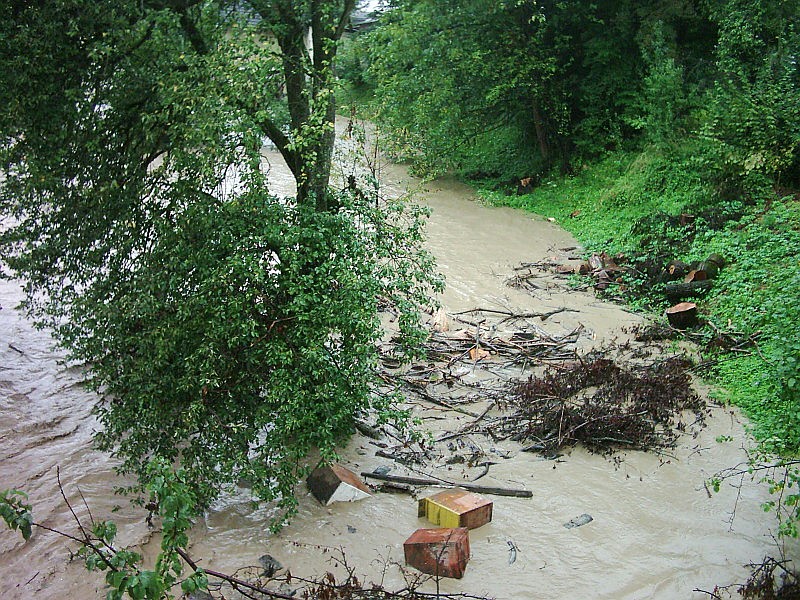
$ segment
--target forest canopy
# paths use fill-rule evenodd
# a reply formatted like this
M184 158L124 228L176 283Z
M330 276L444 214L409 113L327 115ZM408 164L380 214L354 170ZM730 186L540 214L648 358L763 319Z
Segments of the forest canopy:
M577 2L398 0L386 14L382 25L356 45L357 58L345 63L360 66L343 72L354 84L374 88L380 118L399 152L414 159L420 169L434 172L455 169L469 176L505 179L543 176L554 167L568 173L585 159L644 142L663 146L691 141L698 156L721 183L745 185L744 179L761 176L796 184L800 179L800 118L796 109L800 102L800 69L798 62L800 5L794 1Z

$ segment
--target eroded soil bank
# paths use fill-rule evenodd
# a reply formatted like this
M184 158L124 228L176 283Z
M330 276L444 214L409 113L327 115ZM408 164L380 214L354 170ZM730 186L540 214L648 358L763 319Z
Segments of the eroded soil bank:
M472 440L493 463L482 484L531 490L531 499L495 497L493 523L471 532L472 557L463 580L441 582L442 592L465 592L505 599L536 598L708 598L701 590L746 580L745 564L775 553L772 515L760 511L767 491L746 479L710 497L703 483L714 472L747 460L742 447L747 443L739 416L728 408L713 407L705 429L691 429L668 454L623 453L615 461L577 449L553 461L520 450L520 444ZM148 547L149 533L143 514L126 509L112 516L112 507L127 503L110 492L119 483L108 457L90 450L93 396L81 388L79 371L61 365L46 333L35 331L13 308L21 297L18 284L0 284L0 487L26 489L39 522L69 530L71 518L57 489L56 468L79 515L87 515L79 490L96 518L115 518L120 525L121 539ZM480 206L466 187L447 180L423 186L398 166L386 166L382 175L386 189L399 194L409 186L421 189L420 198L434 210L428 230L429 245L449 283L441 301L450 314L478 307L519 312L562 310L537 325L554 339L578 331L574 346L582 352L627 336L622 330L640 322L640 318L618 306L597 300L591 292L570 292L558 279L543 277L534 295L505 285L516 264L575 255L576 242L555 224L517 211ZM218 501L193 528L191 553L204 567L227 571L258 564L259 556L268 553L297 574L320 574L335 567L326 548L342 548L350 565L368 581L382 581L388 589L402 587L402 542L425 521L418 519L415 500L408 495L381 493L366 501L322 507L302 486L300 513L278 536L269 533L270 506L254 506L245 488ZM10 532L0 533L0 598L104 598L100 577L87 573L77 561L68 562L70 544L38 530L27 545ZM397 474L411 472L374 453L379 448L357 435L342 453L342 463L358 473L388 464ZM435 435L454 430L473 419L418 400L415 409ZM474 478L474 466L436 463L426 466L427 472L456 481ZM276 155L269 155L278 188L288 181ZM563 524L584 513L592 514L593 522L569 530ZM519 375L525 377L535 365L519 365ZM452 321L452 328L470 328Z

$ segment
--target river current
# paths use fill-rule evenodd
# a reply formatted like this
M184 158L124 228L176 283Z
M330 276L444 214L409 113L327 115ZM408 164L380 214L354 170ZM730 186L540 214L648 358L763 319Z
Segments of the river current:
M472 556L463 579L441 581L442 592L465 592L502 599L564 598L657 599L709 598L705 591L746 580L746 564L777 553L774 516L759 507L769 497L765 488L747 478L724 484L718 494L709 494L704 482L717 471L746 461L747 439L739 413L726 407L714 407L706 430L680 438L677 448L666 455L627 452L617 462L576 449L556 462L518 451L493 466L481 483L532 490L532 499L494 497L494 521L470 533ZM64 365L47 332L36 331L15 308L23 296L18 282L1 282L0 297L0 488L21 488L29 494L37 522L68 531L74 524L57 486L57 470L72 506L80 518L116 519L122 542L133 544L150 556L158 550L141 512L129 509L126 500L111 493L122 482L114 473L111 459L91 449L93 394L82 388L80 369ZM556 224L531 214L481 205L469 188L448 179L422 185L401 166L386 164L381 173L385 188L396 195L412 187L433 212L428 228L429 246L448 282L441 304L452 312L481 307L536 311L570 307L541 326L556 337L582 326L579 344L584 350L625 335L623 329L642 320L619 306L598 300L591 291L569 291L555 284L542 286L535 295L505 285L514 265L562 256L578 244ZM253 504L245 488L216 502L192 528L190 553L202 566L230 572L258 561L267 552L296 574L321 574L328 570L340 571L324 548L341 548L361 580L382 581L389 589L402 587L403 541L425 522L417 518L416 501L407 495L383 493L361 502L323 507L301 486L299 515L277 535L269 532L272 507ZM0 531L0 599L104 599L102 576L86 572L78 560L69 561L74 544L38 529L27 543L10 531ZM342 452L342 463L358 473L387 463L364 438L356 436ZM276 154L268 153L273 185L276 192L291 194L291 180ZM458 426L459 418L451 416L429 422L436 431ZM564 523L587 512L594 521L568 530ZM445 476L459 478L458 466ZM510 543L518 550L512 561Z

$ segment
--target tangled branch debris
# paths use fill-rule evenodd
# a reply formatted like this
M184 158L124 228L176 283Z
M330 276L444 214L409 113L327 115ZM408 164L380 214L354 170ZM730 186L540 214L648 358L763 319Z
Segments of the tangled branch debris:
M766 557L761 564L751 564L752 573L745 584L738 589L738 593L746 600L800 600L800 580L797 573L788 569L785 561L779 561L771 557Z
M539 323L566 308L539 313L516 313L504 310L478 308L450 315L450 319L466 324L470 328L452 332L448 326L432 333L426 345L426 362L401 371L384 362L384 382L429 406L436 406L472 417L471 421L438 437L435 444L412 450L406 442L394 448L383 445L378 454L407 466L434 460L450 467L457 460L467 468L491 464L484 449L461 448L473 436L487 436L494 442L510 441L521 444L521 449L553 457L562 449L580 444L595 452L610 454L620 449L656 450L674 447L679 436L690 427L702 428L707 411L706 403L693 391L689 373L692 363L682 355L668 358L653 331L638 341L615 344L582 356L576 348L582 331L580 325L561 338L546 332ZM520 381L520 375L530 368L541 374ZM496 444L489 447L490 452L506 459ZM465 407L481 402L477 411ZM436 445L446 441L449 447Z
M287 571L284 575L270 579L271 583L280 582L285 589L292 589L291 596L307 600L450 600L490 600L485 596L480 596L467 593L452 593L428 592L421 590L424 584L436 580L432 576L408 569L396 562L384 559L384 569L395 568L400 569L404 582L404 587L394 591L385 588L382 583L366 583L357 576L355 567L348 563L344 549L340 547L330 547L294 542L294 545L314 549L328 556L328 563L339 573L338 577L331 571L320 577L309 578L293 575ZM259 595L245 595L253 600L263 600Z
M693 343L702 348L705 354L709 355L729 353L752 354L759 351L758 342L760 332L750 333L722 330L709 320L704 321L706 328L692 331L679 330L667 325L659 324L638 325L630 328L625 331L632 334L637 342L648 343L669 340L682 339Z
M505 366L533 359L562 359L573 356L572 350L566 348L575 343L580 332L580 327L562 337L551 336L540 328L525 327L506 336L502 336L491 330L474 333L461 331L454 334L433 333L426 344L429 360L445 360L450 365L459 362L474 361L494 356L506 359Z
M508 414L485 424L484 431L496 439L509 439L530 444L524 449L551 455L563 448L581 444L595 452L610 453L619 448L649 450L673 447L679 434L686 430L683 411L693 411L696 423L703 424L707 404L692 390L687 369L691 364L684 358L673 357L646 367L622 367L605 358L586 359L563 367L551 367L541 377L533 377L513 387L511 397L507 402Z

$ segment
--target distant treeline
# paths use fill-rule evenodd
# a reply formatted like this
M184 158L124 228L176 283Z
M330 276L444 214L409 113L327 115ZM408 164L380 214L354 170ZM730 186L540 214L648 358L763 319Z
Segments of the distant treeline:
M723 192L745 191L768 180L789 186L800 181L800 55L800 1L689 0L644 2L600 0L589 2L506 0L399 0L385 13L380 27L350 43L340 65L340 76L354 86L374 92L380 121L390 129L395 151L413 158L418 168L430 172L456 170L466 176L504 180L542 175L555 169L568 172L584 161L613 150L649 145L695 144L694 155Z

